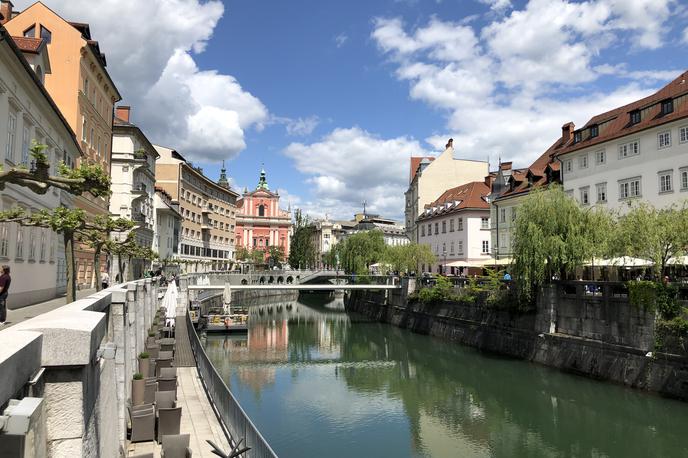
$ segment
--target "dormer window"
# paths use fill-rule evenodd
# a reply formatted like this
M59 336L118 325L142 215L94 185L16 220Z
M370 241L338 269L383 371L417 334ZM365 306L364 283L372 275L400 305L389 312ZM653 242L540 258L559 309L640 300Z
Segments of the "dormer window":
M577 143L581 141L582 139L582 132L580 131L576 131L578 132L574 132L574 143Z
M673 112L674 111L673 100L674 99L668 99L661 102L661 113L662 115L666 115Z
M51 32L45 26L41 25L40 28L40 37L47 43L45 44L50 44L51 42Z
M598 136L599 134L599 129L598 125L592 125L590 128L590 138L593 138Z
M35 38L35 25L33 25L27 29L23 32L23 36L27 38Z
M641 115L640 110L634 110L630 112L630 124L634 125L640 123L641 119Z

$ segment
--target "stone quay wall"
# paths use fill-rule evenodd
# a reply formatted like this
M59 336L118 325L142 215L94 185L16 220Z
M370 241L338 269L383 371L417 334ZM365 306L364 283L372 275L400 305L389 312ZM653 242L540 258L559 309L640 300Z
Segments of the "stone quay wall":
M437 304L424 304L408 301L408 292L414 288L406 286L402 291L387 295L383 292L365 291L353 291L347 298L346 305L347 311L360 313L375 320L473 347L488 352L526 360L585 376L654 392L678 399L688 400L688 356L654 352L654 315L631 305L626 299L614 293L613 285L607 285L608 289L597 295L586 295L584 286L560 284L545 288L538 297L536 310L528 313L492 309L476 304L467 305L449 302Z
M137 357L144 349L145 340L159 304L158 293L162 292L155 278L120 284L15 325L0 332L0 415L12 400L39 398L40 407L32 418L25 444L28 449L24 456L50 457L118 457L126 455L126 406L130 403L132 375L137 371ZM196 283L198 275L190 274L180 277L177 315L185 315L189 296L188 285ZM0 456L17 456L22 440L19 436L5 434L0 430Z

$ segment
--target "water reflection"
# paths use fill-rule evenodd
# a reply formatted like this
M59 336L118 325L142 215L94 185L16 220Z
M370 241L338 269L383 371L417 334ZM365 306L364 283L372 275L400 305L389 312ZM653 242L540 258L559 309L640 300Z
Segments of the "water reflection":
M608 456L613 457L688 456L683 434L688 426L688 410L685 404L565 374L520 361L490 357L460 346L345 314L341 300L329 301L317 296L305 296L297 302L251 306L250 333L241 337L209 336L206 342L207 352L251 417L281 457L341 456L528 457Z

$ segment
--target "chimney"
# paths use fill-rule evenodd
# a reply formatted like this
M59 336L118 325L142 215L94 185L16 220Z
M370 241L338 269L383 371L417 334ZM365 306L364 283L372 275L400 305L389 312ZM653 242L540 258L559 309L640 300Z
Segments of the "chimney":
M0 14L2 17L0 20L0 24L4 25L7 22L12 18L13 5L11 1L7 0L2 0L0 3Z
M575 126L573 122L568 122L562 126L562 139L563 143L566 143L572 139L575 128Z
M484 184L489 188L491 189L492 187L492 183L494 182L495 176L492 174L488 174L490 175L485 176L484 180Z
M130 118L130 106L117 106L115 110L115 116L121 120L128 123Z

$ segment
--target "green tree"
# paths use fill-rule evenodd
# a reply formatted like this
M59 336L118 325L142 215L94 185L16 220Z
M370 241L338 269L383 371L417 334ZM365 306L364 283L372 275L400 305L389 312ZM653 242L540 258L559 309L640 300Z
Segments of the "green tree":
M133 228L134 224L132 221L122 218L113 219L105 215L99 215L94 218L91 226L87 229L76 232L76 237L78 241L85 243L94 250L94 264L96 279L96 287L99 291L101 287L100 261L101 255L109 240L111 232L124 232Z
M372 231L359 232L347 237L340 245L339 251L340 255L340 264L347 273L354 273L358 275L368 274L370 265L382 261L385 253L386 249L382 232L378 230L370 230Z
M303 214L300 209L296 209L294 218L293 232L290 245L289 263L292 268L307 268L315 265L315 247L312 239L313 233L313 227L311 226L309 217Z
M566 195L560 186L553 186L545 190L534 190L524 200L520 207L514 229L513 248L514 257L513 270L518 283L519 292L528 300L532 300L539 287L556 275L563 278L585 262L595 256L604 256L607 244L602 239L607 237L594 224L606 217L600 211L583 211L575 200Z
M60 189L75 195L79 195L88 192L97 197L110 195L110 177L100 166L83 164L73 169L60 162L58 169L58 175L54 176L49 174L50 165L47 156L43 151L48 147L33 140L31 141L30 154L33 160L33 167L30 171L27 164L22 164L5 171L0 165L0 190L4 190L6 184L10 183L28 188L38 194L45 194L51 186Z
M431 264L436 262L436 258L428 245L413 243L406 245L386 246L383 256L383 262L389 265L394 271L410 273L418 270L418 266L422 264Z
M102 227L86 219L85 211L78 209L68 209L64 207L59 207L51 211L42 210L29 215L21 208L17 208L6 211L0 213L0 222L13 222L23 226L48 228L63 236L66 264L67 288L67 303L74 301L76 296L76 287L74 245L77 234L95 230L102 230Z
M235 258L240 261L248 261L250 258L250 253L248 249L242 246L236 250L235 254Z
M268 257L271 261L272 265L280 265L284 261L285 257L284 248L283 246L274 245L268 247L267 254L268 252Z
M657 209L647 203L640 203L620 218L615 238L614 249L616 255L626 255L646 259L653 262L653 273L656 280L664 275L669 258L677 257L685 254L688 247L688 209L685 205L681 207L674 206L664 209Z

